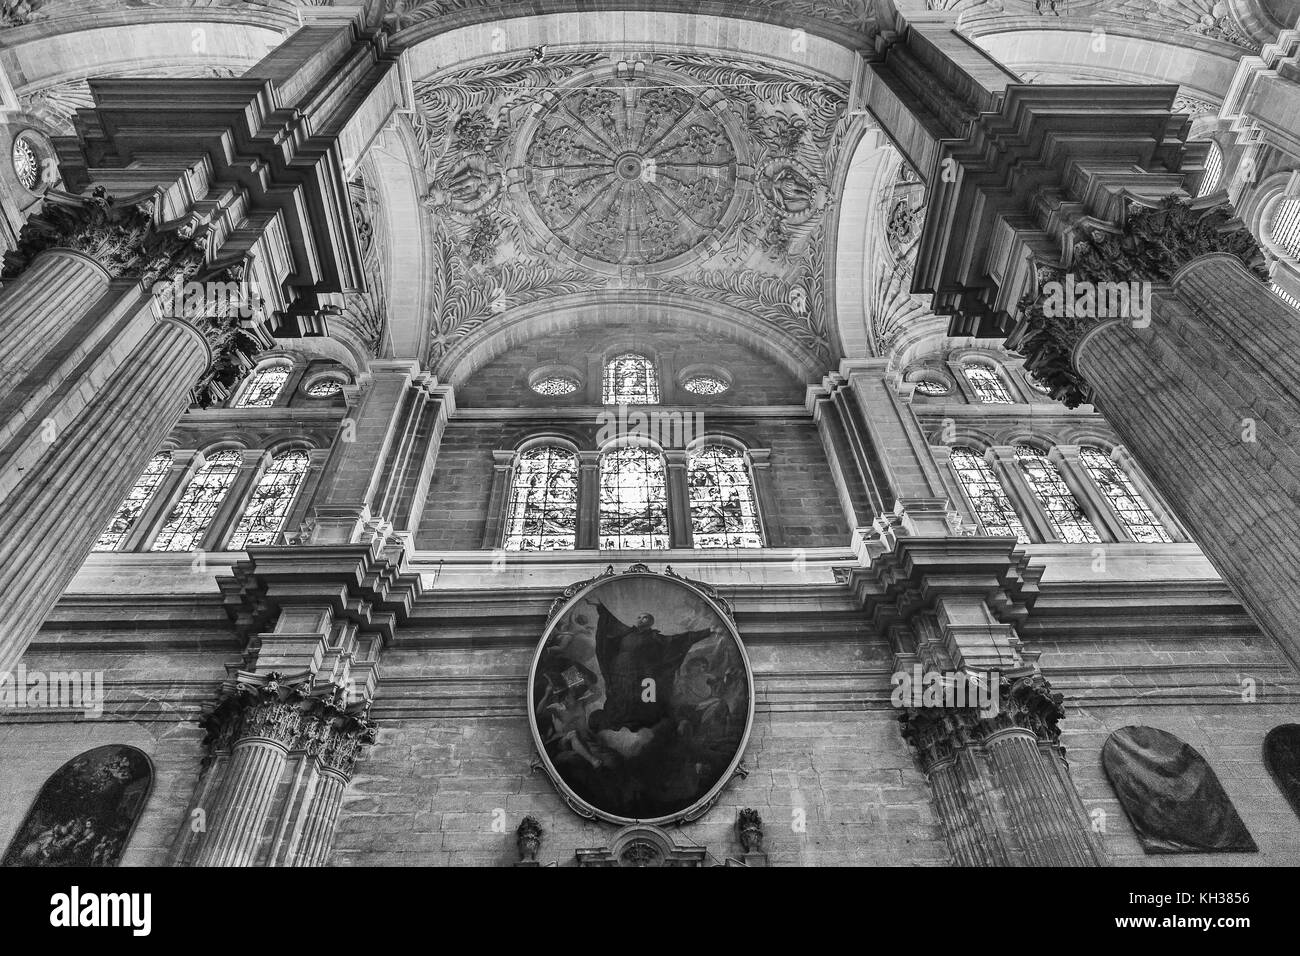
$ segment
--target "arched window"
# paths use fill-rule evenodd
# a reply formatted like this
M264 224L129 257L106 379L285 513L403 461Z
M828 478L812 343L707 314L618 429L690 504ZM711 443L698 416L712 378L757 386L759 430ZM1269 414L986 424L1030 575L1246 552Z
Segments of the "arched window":
M252 493L227 547L231 551L242 550L251 545L273 545L283 528L290 509L306 475L310 459L306 451L290 451L276 457L261 477Z
M576 545L578 465L576 453L554 445L539 445L518 454L511 491L504 543L505 550L530 551L573 550Z
M114 551L119 547L153 497L170 467L170 455L165 453L154 455L125 498L95 544L93 551Z
M289 376L290 366L283 364L275 364L261 367L253 372L243 386L234 405L238 408L261 407L273 407Z
M1014 449L1019 466L1036 498L1043 509L1057 537L1068 543L1094 543L1100 540L1095 529L1079 507L1077 502L1055 465L1043 454L1030 446L1019 445Z
M1206 158L1205 169L1197 194L1198 198L1207 196L1218 188L1222 176L1223 166L1223 154L1217 143L1211 142Z
M239 451L223 451L213 454L194 474L152 546L152 551L191 551L200 544L214 516L239 471L242 457Z
M669 545L668 515L665 466L661 454L651 446L639 444L627 444L611 448L601 454L600 462L599 549L667 549Z
M1271 290L1288 305L1295 309L1300 310L1300 299L1290 294L1281 286L1277 283L1271 283Z
M1300 199L1289 199L1280 202L1272 218L1270 233L1273 241L1293 259L1300 259Z
M763 544L751 480L743 452L724 444L706 444L690 456L688 470L689 500L694 546L698 548L761 548Z
M152 780L152 768L146 754L131 746L111 745L91 749L70 760L48 778L7 849L1 866L55 867L82 866L95 867L116 867L149 793Z
M635 353L626 353L609 360L605 366L603 380L603 404L658 404L660 400L658 379L654 364L648 357Z
M963 371L973 390L981 403L1000 404L1012 404L1013 400L997 373L987 366L976 364L968 364L963 367Z
M951 451L950 462L956 476L968 498L987 536L1008 537L1013 536L1022 542L1028 542L1029 538L1019 517L1005 491L986 460L969 447L954 447Z
M1143 500L1131 480L1117 464L1098 447L1082 446L1079 453L1080 461L1103 493L1133 540L1141 542L1169 543L1172 539Z

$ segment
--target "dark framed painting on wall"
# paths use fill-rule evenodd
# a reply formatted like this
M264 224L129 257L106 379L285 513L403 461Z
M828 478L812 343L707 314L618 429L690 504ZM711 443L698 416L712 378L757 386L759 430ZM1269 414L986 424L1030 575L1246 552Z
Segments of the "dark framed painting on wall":
M675 576L635 568L627 573L606 575L570 589L554 611L535 654L529 676L529 715L535 743L546 771L573 808L584 815L619 823L662 823L696 817L705 812L736 771L748 739L753 713L753 679L749 661L728 610L707 587Z
M47 779L6 851L1 866L63 867L68 866L106 867L117 866L150 792L154 772L148 757L140 750L126 745L108 745L89 750L68 761Z

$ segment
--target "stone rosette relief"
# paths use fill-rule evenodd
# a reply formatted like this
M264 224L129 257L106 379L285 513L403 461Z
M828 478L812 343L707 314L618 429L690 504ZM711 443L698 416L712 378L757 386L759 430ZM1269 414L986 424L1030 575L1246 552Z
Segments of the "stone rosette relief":
M429 363L434 366L484 324L518 306L599 289L651 290L727 304L767 323L817 359L829 357L824 280L826 214L847 138L847 88L840 82L742 60L690 54L610 55L597 52L561 52L465 68L418 82L415 129L428 177L424 203L434 227L435 281Z

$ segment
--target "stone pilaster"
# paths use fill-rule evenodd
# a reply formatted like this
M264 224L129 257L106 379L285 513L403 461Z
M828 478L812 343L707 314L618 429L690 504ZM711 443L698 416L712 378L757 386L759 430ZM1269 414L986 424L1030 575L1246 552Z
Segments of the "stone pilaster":
M670 449L665 452L667 472L667 501L669 512L670 547L677 549L689 549L693 547L692 523L690 513L689 488L687 476L688 459L686 451L681 449Z

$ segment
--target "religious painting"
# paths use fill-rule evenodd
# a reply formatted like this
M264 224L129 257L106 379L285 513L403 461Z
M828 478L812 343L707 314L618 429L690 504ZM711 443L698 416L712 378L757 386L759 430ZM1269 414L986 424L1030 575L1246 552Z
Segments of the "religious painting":
M1144 726L1127 726L1110 735L1102 749L1102 764L1120 802L1147 854L1225 852L1255 852L1257 847L1212 768L1196 750L1166 731Z
M65 764L46 781L4 856L2 866L61 867L109 867L117 865L151 788L152 766L144 753L130 746L110 745L88 750Z
M529 713L535 740L547 771L577 811L612 821L656 823L691 818L705 811L735 771L747 742L753 707L752 674L742 645L726 608L704 586L675 576L636 569L573 587L556 608L534 658L529 684Z
M1264 753L1265 763L1274 779L1295 812L1300 816L1300 724L1285 724L1274 728L1265 736Z

